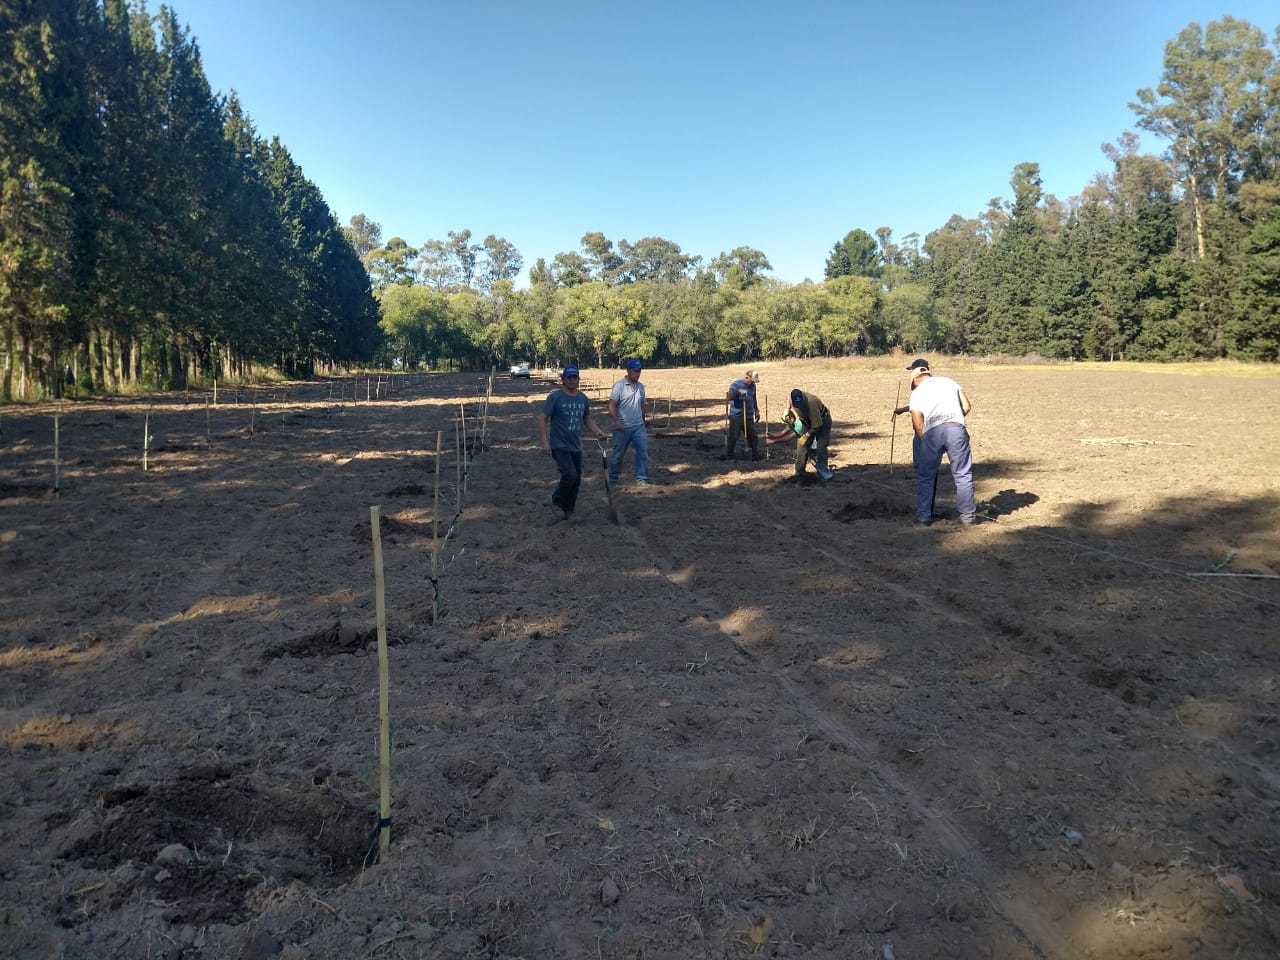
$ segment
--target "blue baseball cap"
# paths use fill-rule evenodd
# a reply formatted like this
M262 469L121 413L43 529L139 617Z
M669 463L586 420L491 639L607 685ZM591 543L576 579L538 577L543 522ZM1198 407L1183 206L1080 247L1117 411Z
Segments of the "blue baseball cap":
M626 368L628 371L637 372L643 369L642 361L634 358L627 361Z
M577 377L580 375L579 369L575 366L571 365L565 367L562 372L562 378Z
M797 407L801 405L805 402L805 395L800 389L792 389L790 396L790 400L792 405Z

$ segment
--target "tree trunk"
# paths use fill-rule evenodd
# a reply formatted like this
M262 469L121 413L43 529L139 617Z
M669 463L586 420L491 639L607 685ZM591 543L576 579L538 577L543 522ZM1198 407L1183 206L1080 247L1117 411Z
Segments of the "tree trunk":
M12 392L13 386L14 360L15 356L14 349L14 330L12 324L6 324L4 333L5 351L3 380L0 384L0 399L7 402L15 399Z
M1203 261L1206 254L1206 244L1203 214L1197 176L1193 171L1190 175L1190 189L1192 204L1193 227L1195 232L1197 252L1197 260Z

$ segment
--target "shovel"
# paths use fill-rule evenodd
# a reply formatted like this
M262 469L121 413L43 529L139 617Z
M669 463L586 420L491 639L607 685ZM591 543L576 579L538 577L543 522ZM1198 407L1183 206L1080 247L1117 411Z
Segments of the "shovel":
M601 453L602 463L602 474L604 481L608 502L608 513L610 522L618 526L621 521L615 504L611 485L608 476L608 460L604 445L598 440L596 441Z

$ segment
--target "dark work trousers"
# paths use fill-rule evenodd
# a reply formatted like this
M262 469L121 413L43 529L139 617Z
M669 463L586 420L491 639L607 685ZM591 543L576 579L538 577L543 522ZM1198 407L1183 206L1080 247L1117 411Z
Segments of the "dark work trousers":
M820 476L825 476L828 471L828 449L830 436L832 428L832 421L829 412L823 418L821 426L815 431L807 444L798 451L795 472L797 476L804 473L808 460L812 457L816 469Z
M735 416L731 415L728 420L728 429L726 447L726 459L733 459L738 441L744 439L743 415ZM757 426L753 419L747 419L746 434L746 444L750 451L752 461L759 459Z
M560 478L551 501L568 515L574 512L581 482L583 457L581 451L573 451L566 449L552 449L551 453L560 472Z

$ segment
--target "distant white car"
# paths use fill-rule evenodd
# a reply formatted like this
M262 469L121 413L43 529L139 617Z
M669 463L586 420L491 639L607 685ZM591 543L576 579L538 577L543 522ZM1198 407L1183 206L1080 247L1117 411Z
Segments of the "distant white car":
M516 362L510 365L510 376L513 378L530 378L530 364L527 362Z

